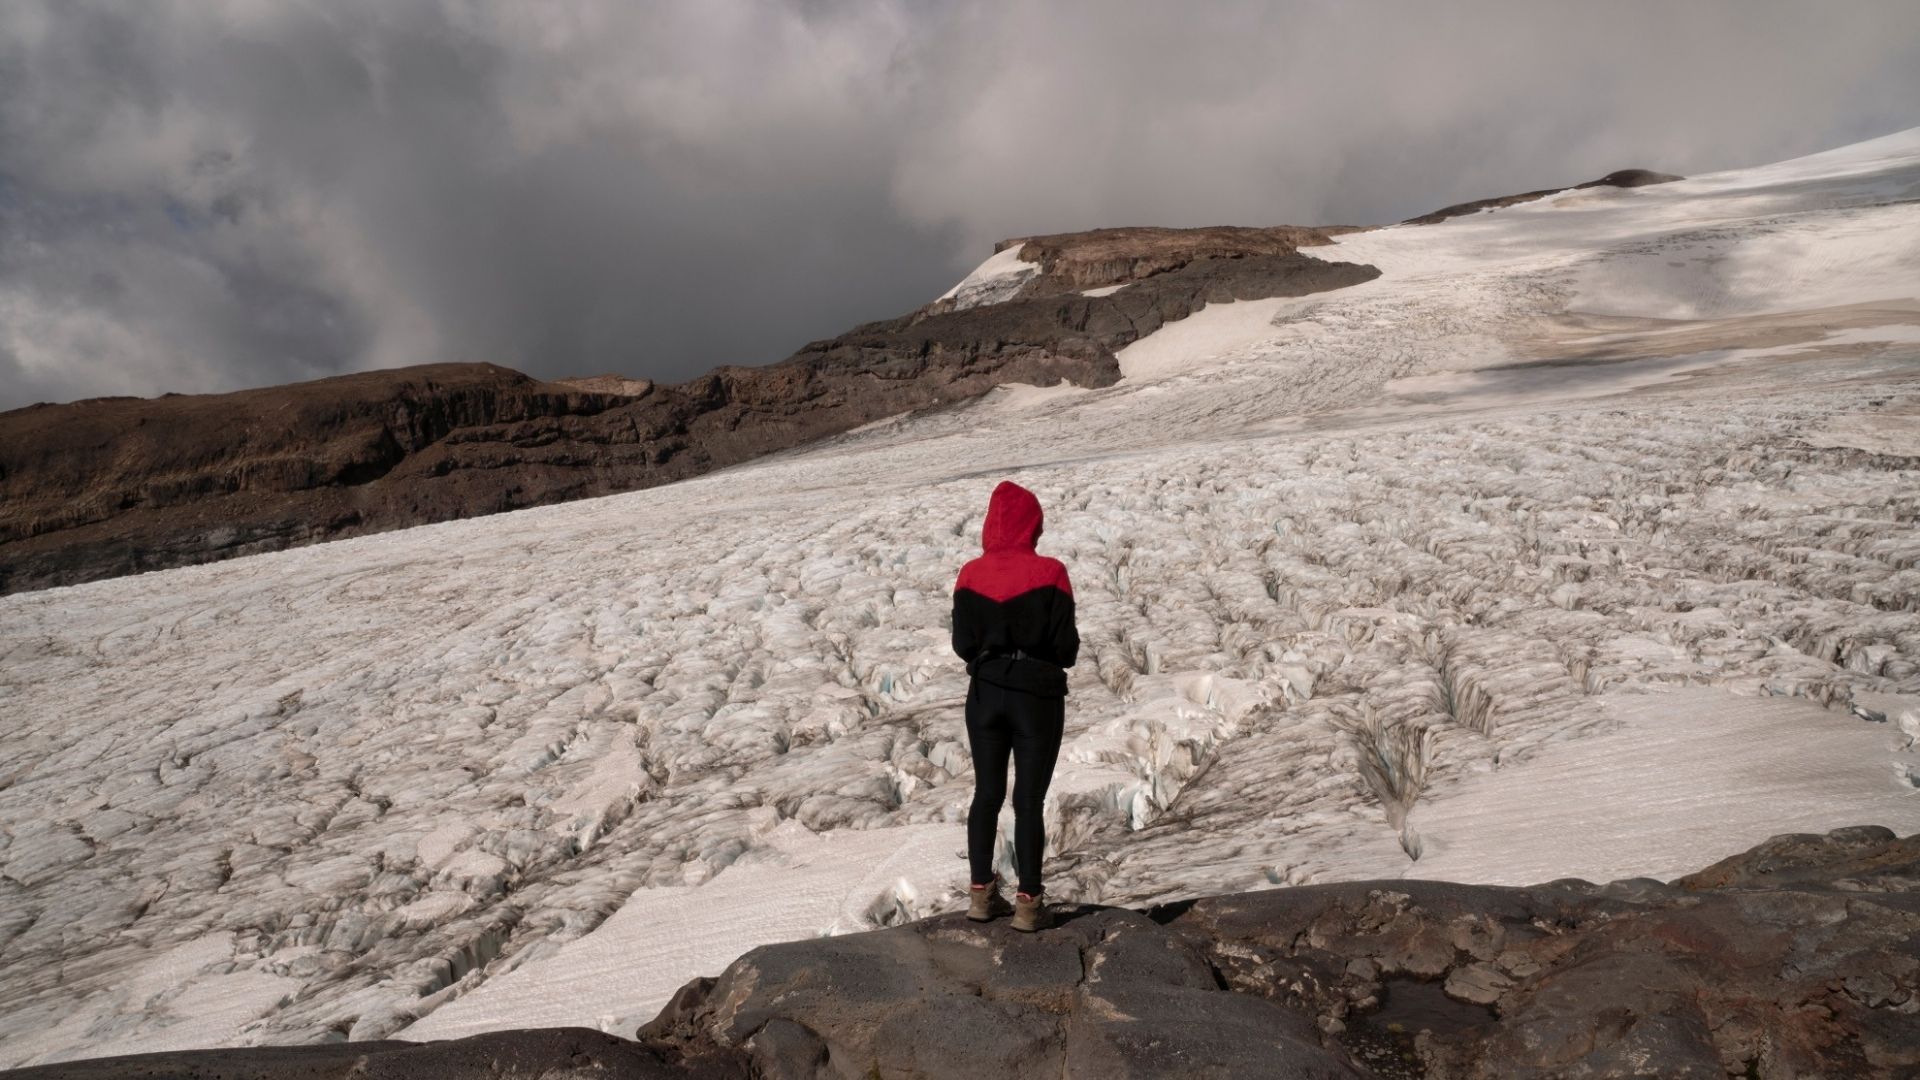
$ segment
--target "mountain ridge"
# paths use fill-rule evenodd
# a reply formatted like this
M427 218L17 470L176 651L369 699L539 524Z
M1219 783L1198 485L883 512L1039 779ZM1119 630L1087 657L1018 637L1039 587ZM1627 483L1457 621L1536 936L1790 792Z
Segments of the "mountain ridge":
M764 367L724 367L678 385L608 377L547 383L497 365L435 365L356 374L227 394L95 399L64 405L40 404L0 414L0 593L70 584L645 487L678 480L847 431L874 420L967 400L1003 383L1105 387L1118 380L1117 349L1211 302L1300 295L1377 277L1373 268L1266 251L1224 258L1215 245L1206 257L1155 270L1123 296L1044 296L956 311L918 311L808 344L785 361Z
M1009 239L995 246L1033 268L966 300L963 288L903 315L862 325L764 367L724 366L676 385L617 375L543 381L496 364L439 364L358 373L224 394L94 398L0 412L0 594L84 582L670 483L848 431L877 419L956 404L1007 382L1104 388L1119 380L1118 349L1211 303L1293 296L1353 285L1379 275L1371 266L1305 258L1297 249L1327 244L1364 226L1119 227ZM1644 170L1623 170L1580 186L1634 186L1674 179ZM1550 189L1439 210L1424 221L1543 196ZM260 424L291 409L298 422L252 452Z

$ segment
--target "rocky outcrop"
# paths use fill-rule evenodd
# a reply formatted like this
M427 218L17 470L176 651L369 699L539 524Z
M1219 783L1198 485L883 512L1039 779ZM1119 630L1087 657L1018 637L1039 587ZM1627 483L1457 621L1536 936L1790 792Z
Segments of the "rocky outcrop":
M1641 169L1627 169L1616 171L1598 179L1564 188L1543 189L1517 194L1456 204L1407 220L1402 224L1436 224L1451 218L1536 200L1562 191L1606 187L1628 188L1653 185L1677 181L1684 177Z
M1783 837L1671 886L1650 880L1503 888L1414 881L1332 884L1214 897L1151 912L1081 908L1057 930L1030 937L948 916L874 934L761 948L744 956L713 982L695 984L641 1034L680 1047L740 1047L766 1076L1297 1077L1414 1076L1457 1078L1910 1075L1920 1056L1920 836L1900 840L1883 828L1857 828L1822 836Z
M630 397L638 397L650 392L654 385L653 380L632 378L615 373L594 376L566 378L553 380L556 385L583 392L612 394Z
M525 1031L423 1046L398 1043L157 1055L21 1070L6 1077L327 1077L405 1075L395 1063L411 1062L444 1077L573 1075L801 1078L1147 1077L1428 1078L1913 1076L1920 1071L1920 839L1861 826L1827 834L1784 836L1670 884L1641 879L1597 885L1573 879L1517 889L1416 881L1341 883L1214 897L1149 910L1067 908L1058 927L1029 936L947 915L883 931L756 948L716 977L690 982L632 1044L581 1031Z
M1269 227L1216 226L1195 228L1124 227L1011 239L996 245L996 253L1018 244L1021 258L1040 267L1033 281L1018 295L1024 297L1053 295L1135 282L1209 259L1238 259L1292 255L1301 247L1331 244L1336 236L1360 230L1350 226L1309 227L1284 225Z
M1157 255L1150 276L1112 296L1045 295L960 311L923 311L857 328L767 367L726 367L684 384L664 385L612 376L548 383L493 365L443 365L366 373L231 394L102 399L0 413L0 593L76 583L373 532L629 490L676 480L846 431L880 418L967 400L1005 382L1110 386L1119 376L1115 350L1209 302L1295 295L1341 287L1378 276L1373 267L1325 262L1289 252L1228 257L1203 236L1186 262Z

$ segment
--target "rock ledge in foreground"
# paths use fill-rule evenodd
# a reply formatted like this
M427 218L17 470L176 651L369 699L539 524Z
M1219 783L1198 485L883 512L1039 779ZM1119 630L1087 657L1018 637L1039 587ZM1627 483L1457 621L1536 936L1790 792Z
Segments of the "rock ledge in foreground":
M1416 881L1340 883L1217 896L1141 912L1092 906L1065 909L1061 926L1032 936L950 914L883 931L763 947L745 954L718 977L690 982L633 1043L578 1029L504 1032L453 1042L212 1051L83 1062L4 1073L8 1079L149 1077L306 1078L410 1076L870 1078L1395 1077L1429 1078L1919 1076L1920 1064L1920 839L1865 825L1821 835L1784 835L1670 884L1640 879L1598 885L1570 879L1522 889Z

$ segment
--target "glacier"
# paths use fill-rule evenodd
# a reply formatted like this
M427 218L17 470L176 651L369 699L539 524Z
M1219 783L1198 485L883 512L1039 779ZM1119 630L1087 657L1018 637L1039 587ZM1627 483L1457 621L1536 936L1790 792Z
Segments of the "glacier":
M1352 233L1307 254L1380 266L1379 280L1306 298L1213 305L1128 347L1119 384L1103 389L1014 387L669 487L0 600L0 1067L168 1048L463 1034L539 1023L632 1032L683 982L769 942L889 925L964 904L965 676L947 647L948 591L996 480L1017 476L1049 509L1042 549L1070 566L1085 640L1049 810L1049 887L1059 898L1125 904L1307 882L1417 876L1499 883L1674 876L1781 832L1873 822L1910 834L1920 823L1920 129L1794 161L1634 189L1584 189L1434 224ZM993 303L1018 258L1000 257L968 279L967 303Z

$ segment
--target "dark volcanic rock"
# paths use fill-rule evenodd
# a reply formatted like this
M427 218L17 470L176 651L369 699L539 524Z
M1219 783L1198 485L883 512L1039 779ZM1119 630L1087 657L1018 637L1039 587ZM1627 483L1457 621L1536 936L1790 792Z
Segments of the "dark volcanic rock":
M1175 934L1135 911L1085 908L1075 911L1051 932L1021 935L1001 923L982 926L952 914L894 930L753 950L714 982L699 1008L664 1014L640 1034L679 1047L738 1047L748 1051L766 1076L1142 1077L1180 1076L1332 1078L1358 1076L1338 1050L1324 1049L1310 1019L1271 1000L1231 993L1220 985L1199 941ZM776 1023L780 1047L798 1041L794 1026L811 1037L808 1067L782 1072L761 1036Z
M1109 386L1119 377L1115 350L1209 302L1297 295L1355 284L1378 275L1372 267L1320 261L1290 252L1217 257L1208 229L1185 260L1114 296L1051 295L956 311L921 311L809 345L784 362L764 367L727 367L678 386L607 376L549 384L493 365L443 365L374 372L231 394L101 399L0 413L0 593L75 583L379 531L629 490L668 482L846 431L877 419L973 398L1004 382Z
M1783 836L1670 885L1643 879L1600 885L1571 880L1518 889L1417 881L1341 883L1213 897L1142 912L1088 906L1064 910L1058 927L1029 936L952 914L873 933L786 943L749 951L718 977L691 981L632 1044L581 1030L507 1032L443 1044L378 1043L157 1055L27 1069L4 1077L279 1077L567 1075L804 1078L1274 1077L1349 1078L1903 1077L1920 1075L1920 839L1862 826L1819 836Z
M1402 224L1435 224L1451 218L1535 200L1564 191L1608 186L1628 188L1666 183L1684 179L1684 177L1641 169L1617 170L1601 178L1565 188L1543 189L1512 195L1479 200L1453 205L1407 220Z
M1920 874L1920 844L1898 841L1890 830L1877 826L1859 826L1821 834L1783 834L1748 851L1731 857L1672 883L1679 888L1697 891L1731 887L1760 887L1829 882L1840 888L1884 893L1905 891Z
M388 1041L147 1054L87 1060L26 1068L3 1073L10 1080L381 1080L431 1080L435 1078L485 1077L500 1080L599 1076L643 1080L742 1080L750 1076L743 1054L721 1052L694 1059L664 1055L661 1049L587 1029L562 1028L488 1033L464 1039L430 1043Z

